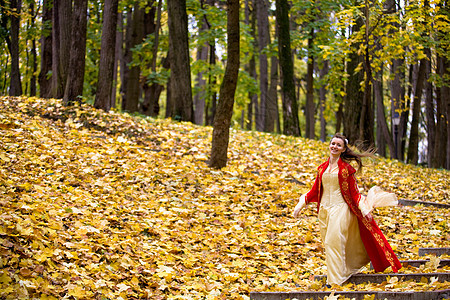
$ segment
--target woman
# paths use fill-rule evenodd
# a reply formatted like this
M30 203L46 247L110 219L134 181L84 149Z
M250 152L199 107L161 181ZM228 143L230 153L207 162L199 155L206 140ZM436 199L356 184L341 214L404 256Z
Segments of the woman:
M358 154L349 149L347 140L342 134L334 134L329 146L330 154L329 159L318 167L318 174L311 190L307 194L302 195L294 210L293 217L298 217L300 210L308 203L317 202L321 236L325 247L327 271L327 283L341 285L353 274L358 273L370 260L376 272L380 272L391 266L393 271L397 272L402 266L375 222L370 212L376 205L369 203L365 197L359 193L355 177L356 170L349 163L354 160L358 165L358 171L363 167L361 157L372 156L370 152ZM389 203L396 203L395 195L383 192L384 199L389 198L394 200Z

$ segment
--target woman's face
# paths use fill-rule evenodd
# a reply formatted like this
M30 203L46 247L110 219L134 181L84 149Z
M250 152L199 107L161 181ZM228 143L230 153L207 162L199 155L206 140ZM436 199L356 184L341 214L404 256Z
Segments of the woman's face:
M335 137L331 141L329 147L331 155L336 156L340 156L345 150L345 144L343 140Z

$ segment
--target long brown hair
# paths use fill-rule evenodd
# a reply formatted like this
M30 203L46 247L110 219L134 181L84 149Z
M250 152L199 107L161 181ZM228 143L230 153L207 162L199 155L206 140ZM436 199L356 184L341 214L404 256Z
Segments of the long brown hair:
M348 163L352 162L350 161L355 161L358 165L358 171L359 171L363 168L363 164L361 158L364 157L374 157L375 149L371 148L361 153L358 153L352 150L348 145L348 141L346 137L342 134L341 133L337 133L331 138L337 138L341 139L344 143L345 148L344 152L341 153L340 158L344 161Z

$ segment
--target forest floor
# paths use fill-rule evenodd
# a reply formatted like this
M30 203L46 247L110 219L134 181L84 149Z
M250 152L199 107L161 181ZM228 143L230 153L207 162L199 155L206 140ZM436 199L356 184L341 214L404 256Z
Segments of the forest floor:
M318 141L257 132L231 130L228 166L221 170L210 169L206 162L210 153L212 128L197 126L187 123L139 117L115 112L106 113L86 105L65 108L59 100L21 97L0 97L0 299L249 299L250 291L328 290L325 286L311 280L314 275L326 274L325 259L320 237L315 204L308 206L299 219L292 218L292 211L300 195L310 189L318 166L327 157L327 144ZM375 210L374 217L400 259L418 259L419 247L450 247L449 210L422 206L399 206ZM394 160L377 158L364 161L367 166L357 178L364 192L374 185L395 192L400 199L421 200L450 204L450 172L407 165ZM448 282L426 281L418 282L387 281L380 284L351 284L332 288L336 290L382 290L405 291L438 290L448 286ZM419 268L403 268L401 272L449 272L448 267L440 268L433 264L426 264Z

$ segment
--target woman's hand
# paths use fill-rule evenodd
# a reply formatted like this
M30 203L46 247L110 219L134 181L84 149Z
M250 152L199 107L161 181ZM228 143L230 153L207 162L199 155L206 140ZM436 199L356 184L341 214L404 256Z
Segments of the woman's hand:
M303 198L302 196L294 209L293 216L294 218L298 218L298 216L301 210L302 210L306 203L305 202L304 196Z

